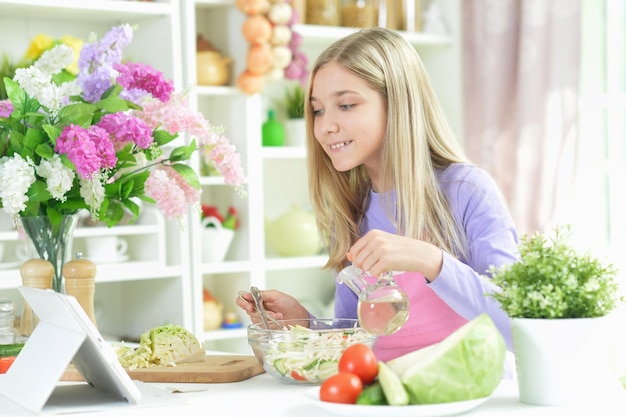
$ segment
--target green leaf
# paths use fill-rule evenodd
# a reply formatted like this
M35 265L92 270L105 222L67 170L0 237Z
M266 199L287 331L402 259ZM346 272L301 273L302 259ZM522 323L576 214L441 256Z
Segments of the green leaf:
M13 105L14 107L14 112L18 115L23 115L25 111L25 101L27 97L25 91L20 87L18 83L11 79L5 77L4 82L7 96Z
M87 128L92 124L93 118L93 114L98 110L97 106L87 103L75 103L62 107L58 115L58 125L65 126L72 124L78 125Z
M47 184L43 181L39 180L32 184L27 193L28 199L30 203L30 201L39 202L46 202L53 198L47 189Z
M57 225L61 223L62 219L62 214L50 206L47 206L46 211L46 215L50 220L50 224L53 225Z
M172 168L177 171L190 186L196 189L200 189L200 183L199 178L195 170L187 165L183 164L173 164Z
M55 154L54 151L49 145L45 144L39 144L35 149L35 153L39 156L46 159L52 159Z
M61 132L61 130L56 126L54 126L47 124L42 126L42 127L44 131L52 141L56 142L56 139L60 136Z
M118 202L114 201L110 201L110 203L106 209L105 216L106 217L102 218L102 210L101 213L101 218L105 223L108 227L112 227L121 221L124 215L124 210L122 204Z
M122 202L127 209L132 213L133 217L130 222L130 223L134 223L137 219L139 217L140 211L140 206L132 200L130 199L126 199L122 201Z
M169 143L178 137L178 134L173 135L164 130L154 130L153 135L154 141L158 147L161 147Z
M113 113L126 111L129 108L125 100L117 96L113 96L108 98L100 100L97 104L99 107L108 113Z
M189 160L196 149L195 143L191 145L186 145L177 147L172 150L168 157L169 160L173 162L177 162Z

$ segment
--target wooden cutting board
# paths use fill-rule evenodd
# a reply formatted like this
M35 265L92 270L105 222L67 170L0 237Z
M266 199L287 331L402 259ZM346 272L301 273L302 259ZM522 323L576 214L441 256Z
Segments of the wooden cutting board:
M244 380L264 372L263 368L254 355L207 355L204 362L182 363L173 367L163 366L155 366L127 371L131 379L146 382L207 383L216 383L235 382ZM83 377L71 364L62 377L61 381L82 381Z

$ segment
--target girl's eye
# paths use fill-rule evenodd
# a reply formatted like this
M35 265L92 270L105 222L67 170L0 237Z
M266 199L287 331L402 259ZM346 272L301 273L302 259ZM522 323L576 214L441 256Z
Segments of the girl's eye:
M312 112L312 113L314 117L319 116L323 114L323 110L317 110L313 109Z
M353 106L354 108L354 104L344 104L339 106L340 108L341 109L345 111L350 110Z

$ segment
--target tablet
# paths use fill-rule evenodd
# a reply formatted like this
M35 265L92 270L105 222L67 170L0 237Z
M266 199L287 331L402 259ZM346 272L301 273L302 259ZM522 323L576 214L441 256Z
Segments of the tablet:
M88 384L118 401L134 404L140 400L141 392L121 365L111 344L105 341L76 299L72 296L47 290L25 287L18 287L20 292L40 321L6 375L0 381L0 394L33 412L40 412L46 403L69 364L73 364Z

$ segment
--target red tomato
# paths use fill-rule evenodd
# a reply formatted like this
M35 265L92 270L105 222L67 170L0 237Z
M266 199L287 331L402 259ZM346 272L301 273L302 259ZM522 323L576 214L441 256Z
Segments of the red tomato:
M11 356L7 357L4 357L0 358L0 374L2 374L6 373L16 358L16 356Z
M344 372L340 372L325 380L320 387L320 400L328 402L350 404L355 404L358 397L361 393L363 389L363 385L359 377L352 373Z
M339 361L338 368L339 372L349 372L357 375L361 380L364 385L369 385L374 381L378 373L378 361L373 351L369 346L362 344L356 344L347 348L343 353Z

